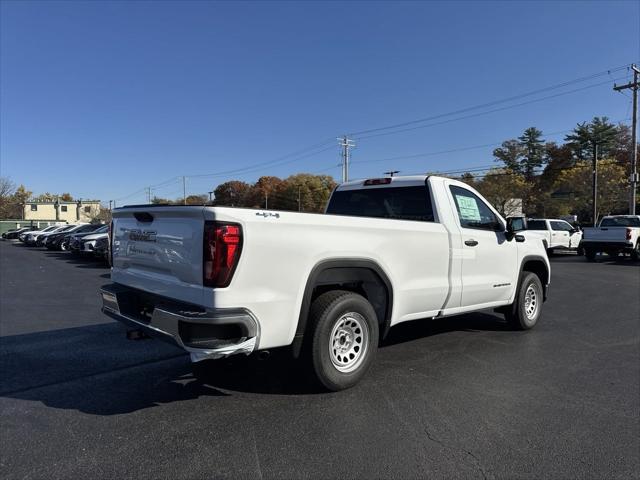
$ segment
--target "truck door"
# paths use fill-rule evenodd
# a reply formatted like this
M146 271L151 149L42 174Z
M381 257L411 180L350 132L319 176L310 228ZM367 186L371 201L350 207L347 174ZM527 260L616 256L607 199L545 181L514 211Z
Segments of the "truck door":
M517 247L515 241L507 241L504 224L489 206L478 196L468 189L455 185L449 187L455 205L459 228L462 238L462 287L461 308L493 302L504 301L509 299L517 281Z
M567 222L561 221L549 221L551 228L551 240L552 242L551 247L556 247L569 248L571 243L570 235L570 231L572 228Z

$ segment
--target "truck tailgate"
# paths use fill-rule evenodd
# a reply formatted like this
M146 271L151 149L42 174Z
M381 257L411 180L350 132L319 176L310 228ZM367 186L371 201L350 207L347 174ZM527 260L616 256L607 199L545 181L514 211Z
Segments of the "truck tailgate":
M595 227L593 228L584 228L583 240L587 242L589 241L600 242L617 242L626 243L626 227Z
M200 304L203 296L202 269L204 219L203 213L204 207L192 206L141 206L114 210L112 231L113 239L113 261L112 278L114 282L187 302Z

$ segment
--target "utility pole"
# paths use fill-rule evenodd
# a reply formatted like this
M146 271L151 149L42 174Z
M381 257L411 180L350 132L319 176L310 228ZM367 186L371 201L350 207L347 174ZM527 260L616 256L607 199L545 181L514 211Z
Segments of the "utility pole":
M185 205L187 204L186 197L186 177L184 176L182 176L183 190L183 204Z
M269 192L265 191L265 210L268 210L268 193Z
M398 173L401 171L393 170L391 171L384 172L385 175L389 175L391 177L395 176L393 175Z
M213 203L212 196L214 192L213 191L209 191L208 193L209 197L209 203L211 204Z
M146 187L145 189L147 193L147 197L149 205L151 202L151 194L152 188L150 187Z
M109 211L113 210L112 209L112 206L113 200L109 200Z
M597 168L597 164L598 146L596 142L593 147L593 169L592 192L593 224L595 228L597 225L597 175L598 177Z
M342 146L342 183L347 182L349 177L349 170L350 148L355 147L355 143L345 135L343 137L336 139L339 141L339 145Z
M614 91L621 91L627 89L632 89L633 100L632 127L631 175L630 178L631 189L630 196L629 213L634 216L636 212L636 193L639 177L637 170L637 157L638 153L637 148L637 102L638 90L640 86L639 79L640 69L633 63L630 68L633 70L633 82L618 86L614 84Z

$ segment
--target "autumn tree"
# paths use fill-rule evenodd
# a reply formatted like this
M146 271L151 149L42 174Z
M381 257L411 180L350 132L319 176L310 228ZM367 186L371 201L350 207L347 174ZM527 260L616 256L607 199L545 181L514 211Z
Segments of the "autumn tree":
M282 191L281 201L282 209L306 212L315 212L319 213L323 212L330 196L336 185L337 185L333 177L326 175L316 175L304 173L289 176L285 181Z
M41 194L34 197L33 196L33 201L42 203L49 202L55 202L59 197L58 195L47 192Z
M199 194L201 195L188 195L186 198L186 202L183 202L189 205L206 205L209 199L208 196L204 194ZM179 203L183 203L181 198L176 202Z
M221 184L216 187L214 191L215 198L214 205L221 206L244 206L245 198L250 189L250 185L248 183L241 181L233 180Z
M592 176L591 161L580 161L572 168L562 170L553 186L554 195L561 199L569 213L575 214L584 219L592 217ZM628 181L626 177L626 170L613 159L603 159L598 162L598 192L597 203L599 211L598 216L614 213L625 213L628 207Z
M521 205L520 200L527 195L530 188L523 175L508 169L499 169L495 168L490 170L480 181L475 184L475 188L495 207L502 216L506 217L515 215L520 213Z
M262 176L250 188L245 199L245 206L255 208L263 208L280 209L284 202L282 196L285 182L278 177L272 176Z
M169 199L155 196L151 199L151 203L154 204L160 204L164 205L167 204L171 204L175 203L174 201Z
M9 179L5 177L0 177L0 218L5 219L22 219L23 213L24 203L30 199L32 192L27 190L23 184L16 188L14 183Z

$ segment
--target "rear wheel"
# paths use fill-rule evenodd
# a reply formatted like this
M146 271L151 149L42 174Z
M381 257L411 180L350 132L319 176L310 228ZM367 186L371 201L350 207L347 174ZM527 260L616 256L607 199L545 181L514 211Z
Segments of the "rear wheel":
M311 350L311 366L318 381L328 390L337 391L352 387L363 377L374 359L378 343L379 329L376 313L370 303L362 296L349 291L337 290L325 293L318 297L311 306L309 318L310 322Z
M596 251L588 248L584 248L584 252L585 258L589 261L595 261L596 257Z
M638 240L634 249L631 253L631 258L636 261L640 260L640 240Z
M509 311L505 313L505 317L511 326L519 330L527 330L533 328L537 323L541 313L543 300L543 287L539 278L536 274L529 272L524 272L521 279L514 303Z

